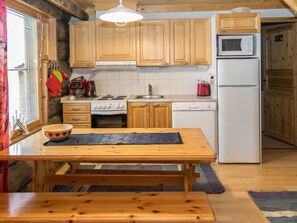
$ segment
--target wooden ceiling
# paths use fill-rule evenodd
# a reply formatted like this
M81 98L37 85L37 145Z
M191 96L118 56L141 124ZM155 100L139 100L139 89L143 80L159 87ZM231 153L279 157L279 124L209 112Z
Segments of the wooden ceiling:
M295 0L232 0L127 0L123 2L129 7L134 4L135 8L140 12L169 12L186 11L184 12L193 11L206 11L229 10L238 7L248 7L252 9L267 9L286 8L290 7L284 2L288 2L289 5L292 1L294 5ZM94 14L96 10L105 10L111 7L111 5L115 5L113 7L117 5L119 1L117 0L75 0L82 8L90 14Z

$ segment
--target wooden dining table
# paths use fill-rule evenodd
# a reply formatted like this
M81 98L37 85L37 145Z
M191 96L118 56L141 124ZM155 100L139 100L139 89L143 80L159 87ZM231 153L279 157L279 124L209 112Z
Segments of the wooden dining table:
M190 191L194 182L195 184L200 173L195 173L195 164L210 163L216 159L216 155L211 148L200 128L109 128L111 129L90 128L82 129L74 128L72 134L93 134L136 133L179 133L182 143L178 144L157 144L101 145L94 144L90 145L44 145L48 140L41 131L37 132L22 140L12 145L6 150L0 151L0 160L33 160L35 163L35 174L32 181L32 191L39 192L50 192L54 185L70 185L74 186L83 185L153 185L157 186L164 185L182 185L185 191ZM78 168L79 164L86 163L115 164L177 164L182 168L173 171L153 170L117 170L95 169L84 169ZM65 174L56 174L55 162L66 162L72 164L74 168Z

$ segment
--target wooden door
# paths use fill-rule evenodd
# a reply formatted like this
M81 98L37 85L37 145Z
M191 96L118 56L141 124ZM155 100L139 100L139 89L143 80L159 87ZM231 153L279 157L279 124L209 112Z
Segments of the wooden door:
M190 63L190 19L173 19L175 20L170 20L170 65L189 65Z
M271 30L266 32L266 46L265 77L266 81L265 90L265 134L274 137L292 144L296 144L295 135L295 122L294 113L295 115L294 84L295 79L294 76L294 52L293 29L292 25L291 25Z
M194 65L207 65L211 64L211 23L210 19L192 19L191 22L191 64Z
M107 22L103 22L97 19L96 24L96 61L125 61L136 60L136 42L135 23L129 23L124 26L118 26L113 23Z
M80 22L71 22L69 23L70 27L70 67L94 67L95 65L95 21L84 21Z
M171 128L172 126L172 103L163 103L153 102L155 103L150 103L150 127L153 128Z
M150 116L150 108L149 103L128 103L128 127L131 128L149 128L150 126L150 120L149 122Z
M259 33L261 30L261 23L260 14L258 13L234 13L232 14L221 14L217 15L216 19L217 27L217 34L234 34L253 33Z
M138 31L137 38L138 38L137 43L137 64L140 66L168 66L170 61L169 60L169 20L144 20L139 22L138 21L137 33Z

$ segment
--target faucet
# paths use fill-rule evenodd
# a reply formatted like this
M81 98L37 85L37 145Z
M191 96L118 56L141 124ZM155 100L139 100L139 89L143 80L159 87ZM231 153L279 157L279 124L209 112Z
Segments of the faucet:
M149 87L148 91L148 95L151 96L152 96L152 85L150 84L147 86Z

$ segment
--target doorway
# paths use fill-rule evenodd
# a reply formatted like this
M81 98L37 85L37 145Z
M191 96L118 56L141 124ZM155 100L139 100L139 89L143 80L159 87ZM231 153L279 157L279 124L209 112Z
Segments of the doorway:
M294 148L297 144L297 132L295 129L297 126L295 117L297 113L296 98L297 93L295 87L297 82L296 73L296 66L297 38L296 34L297 26L295 22L275 23L266 23L262 24L262 65L261 90L262 96L261 100L262 106L262 115L263 148Z

